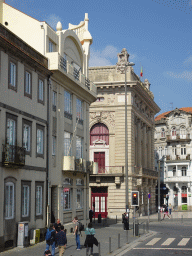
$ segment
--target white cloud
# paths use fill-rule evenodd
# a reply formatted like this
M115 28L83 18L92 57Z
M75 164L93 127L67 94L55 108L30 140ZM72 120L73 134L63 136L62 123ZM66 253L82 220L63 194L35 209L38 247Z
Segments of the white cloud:
M46 19L46 21L55 31L57 23L62 20L61 19L59 16L58 16L54 14L49 15Z
M118 60L117 55L120 51L118 49L111 45L107 45L104 50L97 50L97 51L92 48L91 47L90 58L89 65L92 66L108 66L115 65L117 61ZM136 56L136 55L128 53L130 54L130 55L129 59L132 60L137 57Z
M191 64L192 62L192 55L188 57L184 62L184 64Z
M168 72L167 74L174 78L185 79L191 81L192 81L192 71L184 71L181 73Z

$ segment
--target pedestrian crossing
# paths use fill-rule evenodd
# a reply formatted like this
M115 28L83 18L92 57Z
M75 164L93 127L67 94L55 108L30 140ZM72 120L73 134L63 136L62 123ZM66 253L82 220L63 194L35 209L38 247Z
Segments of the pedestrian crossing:
M145 245L148 246L152 246L156 245L160 241L160 242L161 246L169 246L177 239L175 238L167 238L165 241L164 238L153 238L153 239L146 243ZM186 246L190 240L192 238L183 238L178 242L177 240L177 246ZM163 240L161 241L159 240Z

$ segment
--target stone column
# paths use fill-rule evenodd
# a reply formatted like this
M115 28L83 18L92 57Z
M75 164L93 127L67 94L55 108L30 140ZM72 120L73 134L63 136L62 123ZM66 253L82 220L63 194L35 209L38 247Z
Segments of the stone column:
M146 142L146 136L147 138L146 129L146 124L143 124L143 148L142 152L143 158L142 156L143 160L143 167L145 167L146 169L147 165L147 157Z
M137 154L138 154L137 161L137 166L140 167L142 166L141 153L141 122L138 118L137 123L137 151L138 149Z

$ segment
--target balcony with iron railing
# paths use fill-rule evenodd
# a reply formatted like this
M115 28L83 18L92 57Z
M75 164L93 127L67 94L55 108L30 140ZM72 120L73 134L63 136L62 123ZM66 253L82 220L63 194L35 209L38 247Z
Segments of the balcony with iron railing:
M103 167L98 167L97 172L94 174L124 174L124 166L107 166Z
M179 161L186 160L190 160L190 154L186 154L188 155L167 155L166 157L166 161Z
M3 166L8 167L15 167L24 166L25 164L25 148L12 145L7 144L3 144L2 161Z
M73 80L77 83L83 88L85 88L89 91L94 94L95 98L96 97L97 89L95 85L82 73L81 69L79 69L79 70L72 65L57 52L50 52L46 54L49 59L49 69L52 70L57 70L68 76L69 78Z
M166 136L167 142L176 141L190 141L191 139L190 138L190 134L184 134L186 135L179 134L172 136L173 135L168 135Z

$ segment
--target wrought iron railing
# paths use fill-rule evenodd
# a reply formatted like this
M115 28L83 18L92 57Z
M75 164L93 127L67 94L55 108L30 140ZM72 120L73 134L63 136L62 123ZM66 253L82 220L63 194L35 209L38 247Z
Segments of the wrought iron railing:
M90 91L90 80L87 78L85 78L85 87L87 87Z
M60 66L63 70L64 69L65 72L67 72L67 63L66 59L64 59L61 55L60 57Z
M8 167L11 166L15 165L16 166L21 166L25 165L25 148L12 145L6 144L4 145L3 143L2 161L3 165Z
M80 70L79 68L79 70L74 67L73 74L75 79L78 80L79 80Z
M68 119L72 120L72 114L68 113L69 112L64 111L64 117L68 118Z
M118 174L116 173L120 174L124 174L124 166L106 166L104 167L99 167L98 170L98 174Z

